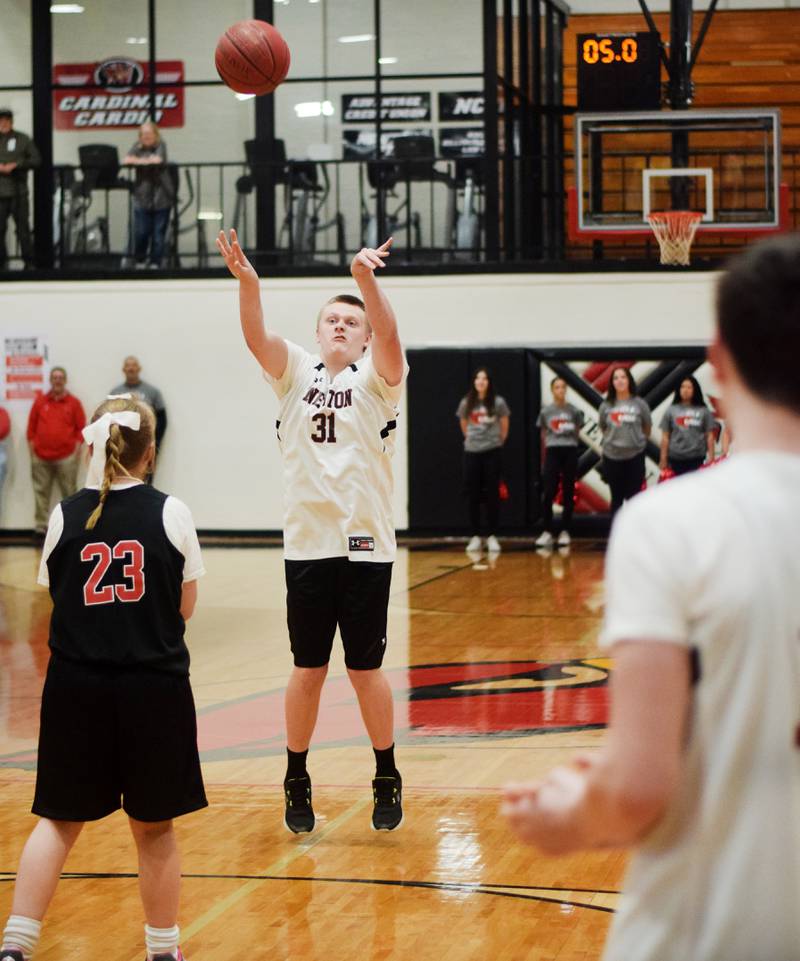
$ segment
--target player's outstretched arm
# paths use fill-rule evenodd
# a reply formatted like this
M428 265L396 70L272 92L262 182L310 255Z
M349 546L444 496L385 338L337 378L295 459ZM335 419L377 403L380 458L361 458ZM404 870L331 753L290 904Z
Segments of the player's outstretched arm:
M391 386L397 386L402 380L405 365L395 314L385 294L377 283L374 270L385 266L385 258L389 256L393 237L376 249L362 248L351 261L351 273L358 286L365 304L367 319L372 329L372 357L376 372Z
M216 245L230 272L239 282L240 322L245 341L249 349L264 370L272 377L280 379L285 371L288 360L288 349L285 339L267 330L264 324L260 295L259 279L255 270L245 255L238 241L236 231L232 229L228 240L224 231L220 231L216 241Z

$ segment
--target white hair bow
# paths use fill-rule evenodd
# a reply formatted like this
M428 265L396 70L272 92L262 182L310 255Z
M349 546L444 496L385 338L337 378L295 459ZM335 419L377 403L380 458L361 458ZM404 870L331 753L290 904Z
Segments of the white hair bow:
M86 487L102 486L106 460L106 443L108 439L112 423L130 428L136 431L140 429L141 418L139 412L129 411L105 412L99 419L88 425L82 431L85 442L93 447L90 464L86 480Z

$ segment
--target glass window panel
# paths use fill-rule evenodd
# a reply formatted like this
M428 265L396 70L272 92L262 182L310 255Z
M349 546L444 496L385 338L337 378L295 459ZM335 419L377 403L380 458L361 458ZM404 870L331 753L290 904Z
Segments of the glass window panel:
M25 0L0 0L0 70L0 85L26 85L32 83L31 66L31 37L30 4ZM8 102L9 94L0 91L0 102L4 105Z
M448 223L455 195L453 191L452 163L436 159L439 154L436 94L443 81L430 79L426 80L385 80L382 86L384 97L397 97L390 105L397 103L402 117L405 103L415 105L414 94L419 98L416 102L420 111L425 110L428 119L384 121L384 128L393 140L387 150L389 156L398 160L397 171L396 199L387 203L387 214L390 219L386 231L399 235L395 243L403 259L425 259L427 251L448 246L451 229Z
M319 261L345 263L349 253L361 245L363 209L362 200L369 198L371 191L366 178L366 164L358 162L358 152L345 149L345 136L357 136L364 127L369 134L370 125L342 125L342 100L371 95L372 77L362 81L349 82L332 79L324 83L298 83L282 85L275 93L276 137L284 141L287 158L299 161L313 161L313 168L306 168L312 187L299 176L293 186L283 185L276 200L276 229L281 247L297 262ZM309 213L315 220L313 235L304 230L303 218Z
M225 4L216 0L193 0L190 5L183 0L156 0L156 42L158 59L183 60L185 67L185 79L193 81L218 80L214 59L217 42L227 28L237 21L253 18L253 0L226 0Z
M478 72L483 70L482 9L481 0L461 0L457 3L430 2L430 0L406 0L400 3L381 1L381 43L382 71L384 75L433 72ZM435 55L432 55L431 38L435 38Z
M375 36L373 0L291 0L275 5L275 23L289 45L292 58L290 77L351 76L374 73Z
M132 3L127 0L105 0L101 3L82 0L78 5L84 8L82 13L52 13L53 49L53 63L96 63L115 58L145 61L149 58L147 5L143 3Z
M221 87L186 87L184 108L186 124L178 128L161 128L170 163L176 164L178 229L176 248L183 266L216 266L214 239L219 228L235 225L239 201L239 226L246 224L244 208L248 199L237 191L237 183L246 171L244 142L253 136L254 122L253 100L239 101L228 89ZM90 240L96 243L99 218L106 220L103 226L112 252L125 254L130 225L130 191L125 187L135 179L135 169L123 167L111 172L106 181L111 186L107 191L104 186L90 192L85 210L84 191L74 191L76 219L72 249L80 247L79 233L85 226ZM55 154L57 164L67 166L77 186L85 179L86 173L79 168L79 147L88 144L109 145L117 149L116 158L121 161L136 139L137 129L55 131Z

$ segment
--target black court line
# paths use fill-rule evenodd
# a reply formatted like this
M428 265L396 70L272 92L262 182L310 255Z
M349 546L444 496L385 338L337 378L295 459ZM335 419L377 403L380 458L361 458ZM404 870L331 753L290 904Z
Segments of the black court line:
M415 881L380 879L239 874L181 874L183 879L288 881L385 886L414 889L450 891L472 894L478 894L570 906L605 913L615 913L613 908L553 897L524 893L534 890L577 892L592 894L617 895L618 891L594 889L535 886L504 884ZM88 873L68 872L61 875L64 880L138 879L137 873ZM12 881L13 877L0 877L0 881ZM491 888L503 888L507 890L499 891Z
M601 614L594 615L590 614L581 615L571 614L515 614L505 613L499 614L487 612L442 610L437 608L419 607L408 607L409 613L429 613L456 616L471 616L480 615L492 618L527 619L551 619L590 620L599 622L602 618Z
M397 593L409 593L420 587L425 586L438 580L452 575L458 572L473 568L472 561L466 564L452 567L445 571L430 578L405 589L405 591L400 591Z

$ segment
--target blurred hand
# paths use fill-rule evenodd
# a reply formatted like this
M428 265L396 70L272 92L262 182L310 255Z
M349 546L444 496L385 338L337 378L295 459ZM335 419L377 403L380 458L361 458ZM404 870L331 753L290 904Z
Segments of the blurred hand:
M508 820L511 828L523 842L535 845L546 854L557 855L580 848L583 844L580 828L575 816L584 805L588 788L587 774L596 761L591 755L583 755L576 758L570 766L562 766L552 770L541 781L524 784L510 784L505 789L501 811Z
M224 230L220 231L216 240L216 245L232 275L241 282L258 282L258 276L255 270L245 255L238 241L236 231L231 229L229 241Z
M363 248L355 255L351 263L351 275L357 280L373 273L376 268L385 267L385 258L391 254L390 248L394 238L390 237L378 249Z

